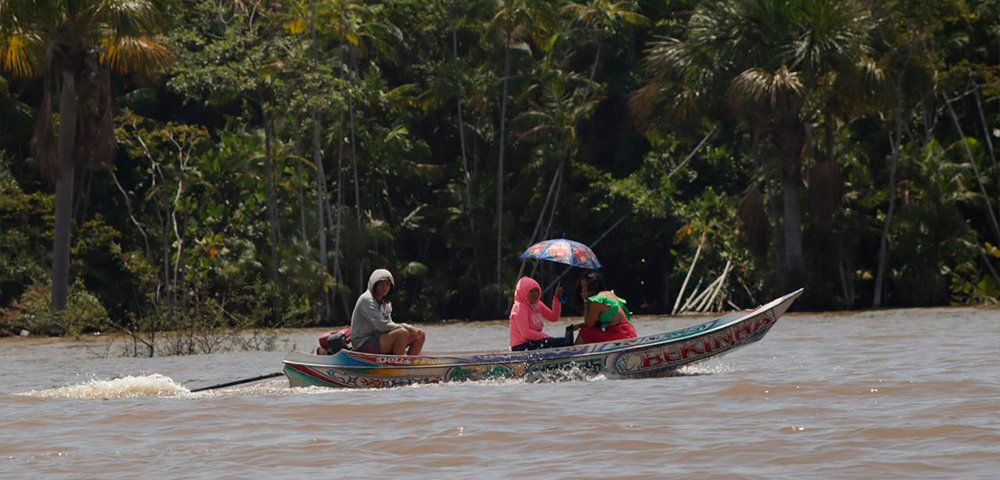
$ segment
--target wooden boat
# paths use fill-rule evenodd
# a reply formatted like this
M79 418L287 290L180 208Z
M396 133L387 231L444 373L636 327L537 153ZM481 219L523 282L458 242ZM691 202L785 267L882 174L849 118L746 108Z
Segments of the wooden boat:
M292 387L318 386L346 388L379 388L458 381L526 377L537 374L576 369L613 378L642 378L668 375L680 367L723 355L762 339L801 293L800 289L755 309L732 313L707 322L670 332L616 341L519 352L504 351L452 352L414 356L377 355L346 350L327 356L291 351L284 360L284 372Z

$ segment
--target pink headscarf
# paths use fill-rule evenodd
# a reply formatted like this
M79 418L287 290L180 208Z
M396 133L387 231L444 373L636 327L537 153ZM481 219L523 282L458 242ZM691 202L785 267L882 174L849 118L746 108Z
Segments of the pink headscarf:
M526 276L519 279L515 291L515 299L514 308L518 308L519 303L537 312L537 301L534 306L530 302L528 295L531 290L537 288L541 293L541 288L537 281L529 277Z
M537 288L541 293L541 288L537 281L529 277L521 277L516 285L514 302L510 315L510 345L515 346L528 341L544 339L550 337L543 332L544 320L553 322L558 320L561 312L561 306L558 299L553 298L553 306L550 308L542 303L541 299L533 304L529 301L528 294L531 290Z

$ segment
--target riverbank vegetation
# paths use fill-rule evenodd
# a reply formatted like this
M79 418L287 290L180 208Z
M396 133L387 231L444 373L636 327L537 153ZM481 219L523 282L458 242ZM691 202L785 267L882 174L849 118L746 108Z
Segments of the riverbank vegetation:
M1000 129L997 0L883 1L853 0L306 0L48 1L0 0L0 331L67 334L96 330L127 331L135 351L154 354L155 332L344 324L372 269L386 267L396 275L395 313L402 321L503 318L518 274L532 274L545 284L563 272L559 266L522 263L516 256L534 241L563 236L593 245L613 286L642 314L751 306L797 287L807 288L798 307L819 310L995 303L1000 296L1000 164L995 156Z

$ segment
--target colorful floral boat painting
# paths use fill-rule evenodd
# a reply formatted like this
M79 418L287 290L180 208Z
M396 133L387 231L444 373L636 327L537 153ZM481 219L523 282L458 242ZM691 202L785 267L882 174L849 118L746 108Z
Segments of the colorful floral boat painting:
M501 351L467 352L447 352L417 356L376 355L346 350L327 356L291 351L284 360L284 372L292 387L318 386L342 388L378 388L459 381L530 377L534 375L576 369L613 378L643 378L669 375L680 367L723 355L762 339L801 293L800 289L757 308L728 314L710 321L674 331L624 340L521 352Z

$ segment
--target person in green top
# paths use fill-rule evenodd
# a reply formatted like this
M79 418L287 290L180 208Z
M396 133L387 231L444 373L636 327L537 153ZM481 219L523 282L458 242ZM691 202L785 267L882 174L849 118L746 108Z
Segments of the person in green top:
M626 306L626 300L617 296L614 291L607 288L602 276L597 272L589 272L580 278L578 285L580 297L584 304L584 323L572 326L579 331L576 344L596 343L637 337L637 333L631 321L631 313Z

